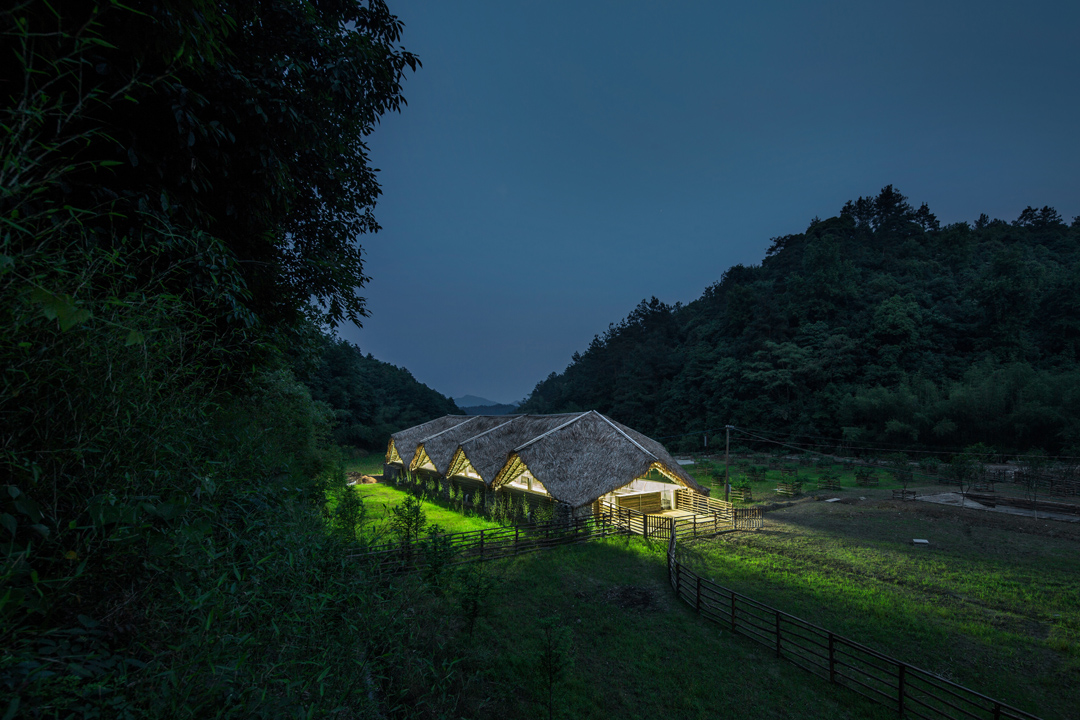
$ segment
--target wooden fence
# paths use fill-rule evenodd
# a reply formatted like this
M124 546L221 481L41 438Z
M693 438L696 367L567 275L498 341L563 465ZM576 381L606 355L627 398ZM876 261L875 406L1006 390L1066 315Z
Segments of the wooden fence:
M931 720L1040 720L1036 716L1000 702L917 667L903 662L714 583L686 568L676 557L676 537L672 534L668 550L668 569L670 582L677 596L702 616L773 650L775 654L830 682L844 686L874 701L897 710L900 715Z
M738 530L754 530L762 528L763 522L760 508L733 508L732 503L706 497L693 492L680 490L676 494L677 509L695 513L689 516L677 517L644 514L629 508L616 505L604 500L599 501L602 513L611 517L613 523L625 532L649 538L669 539L673 534L678 537L711 535Z
M348 557L367 562L380 569L388 570L429 565L435 560L448 566L473 561L491 560L614 535L623 534L627 531L618 525L610 513L601 514L568 521L555 521L443 534L433 537L429 536L406 542L395 542L369 546L362 551Z
M732 503L714 498L686 489L680 489L675 492L675 503L676 509L703 514L717 513L723 516L729 516L733 507Z

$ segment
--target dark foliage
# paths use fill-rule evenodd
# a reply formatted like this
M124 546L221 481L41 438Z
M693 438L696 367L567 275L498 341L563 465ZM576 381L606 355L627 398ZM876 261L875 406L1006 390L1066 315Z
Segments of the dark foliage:
M383 113L400 108L403 70L419 65L415 56L396 47L402 26L381 1L225 0L136 0L125 5L101 1L21 2L0 17L5 44L18 50L0 54L0 103L13 110L13 137L26 144L6 148L20 154L23 174L10 173L1 210L9 220L39 217L50 208L63 208L79 218L80 242L127 268L122 289L141 289L151 280L173 294L188 296L220 325L291 324L311 313L331 324L364 316L364 301L356 292L366 279L357 236L379 229L370 211L380 191L363 142ZM36 235L15 233L13 251L35 249Z
M370 354L365 356L358 347L345 341L325 339L317 364L307 383L315 400L325 402L333 411L335 419L334 439L339 444L374 450L385 449L392 433L447 414L462 414L453 401L417 381L408 370L377 360Z
M314 334L312 320L331 323L363 315L363 270L356 234L377 228L369 212L378 192L362 141L381 113L398 108L401 72L416 59L395 47L401 26L379 0L22 1L0 8L0 427L0 712L6 717L309 717L331 715L347 705L359 716L386 716L378 678L401 657L400 612L370 577L347 567L349 522L359 511L343 502L329 529L321 511L328 497L347 492L344 473L328 441L331 417L285 365L281 351Z
M813 221L804 233L775 238L761 266L735 266L690 305L670 307L655 300L641 303L627 319L596 338L583 354L575 354L568 369L539 383L521 411L552 412L594 408L656 437L698 433L672 442L675 447L701 448L701 433L731 424L840 440L945 449L983 441L1005 451L1037 447L1080 451L1080 228L1064 224L1054 208L1027 208L1013 224L983 216L973 226L963 223L942 227L925 204L915 210L891 185L877 195L846 203L838 217Z

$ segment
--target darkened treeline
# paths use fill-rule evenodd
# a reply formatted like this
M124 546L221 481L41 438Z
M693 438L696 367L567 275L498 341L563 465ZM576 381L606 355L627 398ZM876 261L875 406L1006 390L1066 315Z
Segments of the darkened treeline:
M417 381L408 370L377 360L370 354L365 356L359 348L346 341L326 339L322 340L323 346L319 361L306 382L314 399L328 404L333 412L335 425L333 432L334 440L339 444L374 450L385 450L391 433L448 414L463 414L453 401Z
M560 374L553 374L537 385L523 410L547 412L594 408L657 437L699 433L669 442L675 447L701 448L701 432L733 424L801 435L942 449L983 441L1004 452L1035 447L1080 455L1080 221L1067 226L1053 208L1027 209L1012 223L986 218L942 227L925 204L915 210L891 185L877 195L846 203L838 216L812 222L804 233L775 238L761 266L733 266L698 299L685 306L644 301L624 320L599 337Z
M328 515L328 499L347 497L344 474L330 441L331 414L295 376L294 368L319 363L316 329L364 316L364 270L358 235L378 229L371 212L380 190L364 144L381 114L400 108L403 76L417 59L398 45L403 26L381 0L23 0L0 7L0 476L0 710L4 717L321 717L348 708L355 717L382 717L399 704L397 687L412 625L399 597L344 563L355 547L358 506L341 503ZM410 670L424 688L435 682Z

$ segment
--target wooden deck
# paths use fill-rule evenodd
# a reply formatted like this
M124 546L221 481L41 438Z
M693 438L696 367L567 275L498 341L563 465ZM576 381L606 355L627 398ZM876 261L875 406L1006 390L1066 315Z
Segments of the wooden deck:
M651 515L666 517L683 518L689 518L698 513L683 509L668 509L661 512L648 513Z

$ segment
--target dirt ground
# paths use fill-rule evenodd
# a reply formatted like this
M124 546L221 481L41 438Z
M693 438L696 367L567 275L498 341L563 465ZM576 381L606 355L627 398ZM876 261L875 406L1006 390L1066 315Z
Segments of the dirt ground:
M1064 539L1080 542L1080 523L1070 520L1054 519L1041 512L1039 517L1008 512L997 512L990 508L962 507L958 504L946 504L921 501L900 501L891 499L891 490L861 488L856 491L846 490L840 493L816 493L791 503L774 506L770 511L783 510L785 516L792 512L791 508L809 503L815 504L836 497L839 501L831 504L860 507L869 510L891 510L929 519L945 519L958 521L970 526ZM917 489L918 496L940 494L944 491L939 485ZM792 514L804 514L797 510Z

